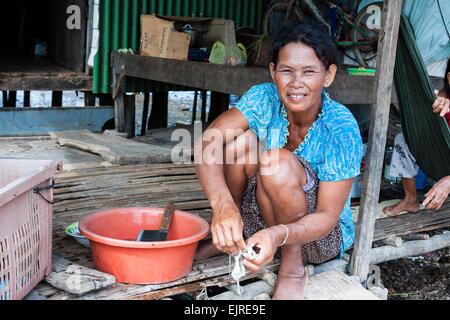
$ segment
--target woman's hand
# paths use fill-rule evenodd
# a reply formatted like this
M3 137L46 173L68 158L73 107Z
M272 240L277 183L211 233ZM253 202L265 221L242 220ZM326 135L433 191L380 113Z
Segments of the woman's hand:
M437 97L435 101L432 106L434 114L435 113L440 113L441 118L442 117L446 115L445 114L449 112L450 104L450 100L447 98L439 95L439 91L437 90L435 90L436 97Z
M235 205L234 204L217 205L213 210L213 218L211 226L212 240L217 249L230 254L238 254L238 249L245 250L246 246L243 237L243 224L241 216Z
M422 204L428 209L440 209L443 203L447 198L450 192L450 175L442 178L437 182L433 186L425 195L425 198Z
M256 247L259 251L257 251L257 255L253 258L248 257L244 253L244 259L243 263L246 268L253 272L257 272L273 260L275 254L277 249L280 245L284 239L286 235L286 231L283 227L279 226L275 226L261 230L255 234L247 240L247 246L252 248Z

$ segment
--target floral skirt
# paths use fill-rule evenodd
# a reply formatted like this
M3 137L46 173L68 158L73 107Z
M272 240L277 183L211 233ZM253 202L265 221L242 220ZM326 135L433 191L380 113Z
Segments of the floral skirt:
M315 264L322 263L339 255L342 241L342 233L338 222L332 232L322 239L316 240L309 243L302 244L302 259L304 264L310 263ZM261 215L256 198L256 177L254 176L250 181L245 190L242 203L241 211L244 227L244 238L247 239L257 232L261 230L269 227L266 223ZM304 158L298 156L298 159L305 169L307 181L303 188L306 198L308 210L307 214L313 214L317 203L317 197L319 182L315 172ZM276 257L280 257L280 253L278 249Z

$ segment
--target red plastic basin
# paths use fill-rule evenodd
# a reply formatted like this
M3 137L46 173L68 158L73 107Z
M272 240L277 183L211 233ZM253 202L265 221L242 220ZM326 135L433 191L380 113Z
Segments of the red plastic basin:
M175 210L169 230L166 241L148 242L135 242L140 230L158 230L164 209L149 207L130 207L128 208L119 208L101 211L90 214L82 218L79 223L79 231L90 240L90 247L96 269L114 275L119 282L138 284L150 284L170 282L183 277L189 273L192 267L195 253L199 241L207 236L209 229L209 224L202 218L187 212Z

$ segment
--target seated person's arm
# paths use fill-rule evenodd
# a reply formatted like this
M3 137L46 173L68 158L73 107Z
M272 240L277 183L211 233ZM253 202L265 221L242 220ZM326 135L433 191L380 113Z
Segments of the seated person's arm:
M450 192L450 175L440 179L439 181L435 183L431 189L426 193L425 198L422 204L428 209L440 209L443 203L447 198Z
M434 114L435 113L440 113L441 118L442 117L446 115L445 114L449 112L450 105L450 101L447 97L445 89L443 89L439 92L435 89L436 99L432 106Z

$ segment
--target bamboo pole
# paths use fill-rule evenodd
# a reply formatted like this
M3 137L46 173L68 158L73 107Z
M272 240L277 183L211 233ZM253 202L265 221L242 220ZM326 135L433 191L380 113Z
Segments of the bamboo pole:
M371 122L369 134L368 147L367 164L363 184L361 202L359 210L359 217L356 226L354 249L351 262L351 270L352 274L359 277L362 282L366 280L369 271L370 255L376 217L382 171L383 160L389 117L390 98L392 93L394 67L395 63L397 42L403 0L386 0L383 7L382 22L382 29L380 32L377 55L377 66L373 96L373 103L371 113Z

